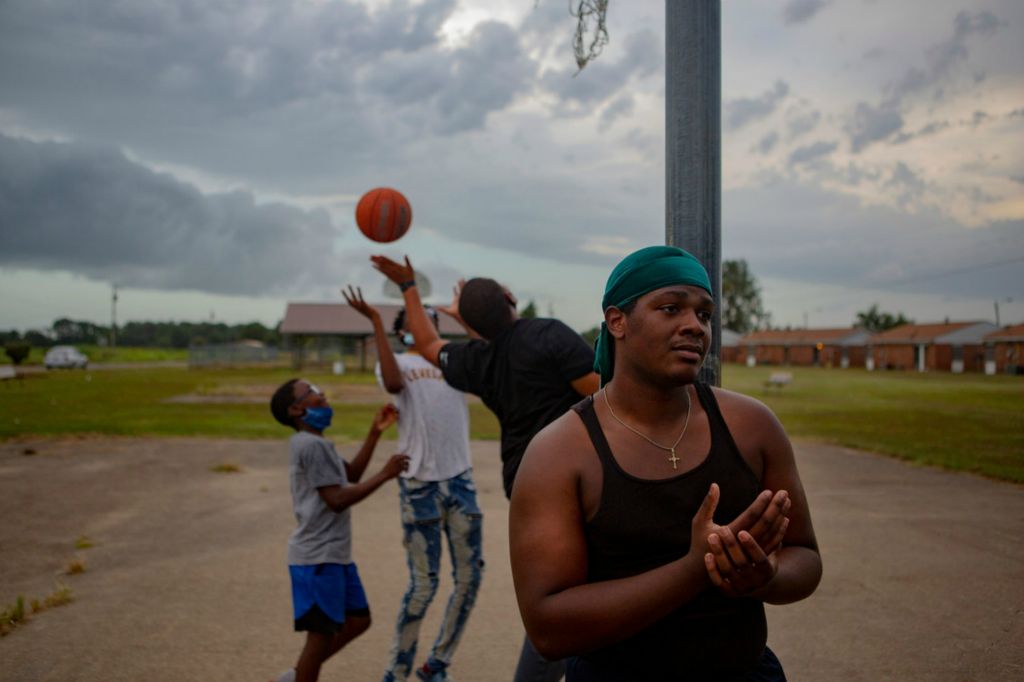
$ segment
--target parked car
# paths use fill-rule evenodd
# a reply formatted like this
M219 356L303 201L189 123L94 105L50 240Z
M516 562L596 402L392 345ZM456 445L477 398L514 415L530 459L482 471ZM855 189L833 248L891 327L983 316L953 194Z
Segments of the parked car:
M68 368L79 368L86 369L88 362L88 357L83 354L73 346L54 346L44 355L44 365L47 369Z

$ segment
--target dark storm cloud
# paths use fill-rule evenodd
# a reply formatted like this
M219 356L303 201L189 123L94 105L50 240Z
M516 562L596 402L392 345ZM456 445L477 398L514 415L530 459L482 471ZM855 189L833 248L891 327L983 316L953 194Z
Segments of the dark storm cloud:
M757 275L807 282L809 297L813 297L815 284L829 284L896 291L965 296L995 296L1019 289L1024 277L1024 263L991 265L1007 261L1008 255L1024 253L1024 221L999 221L982 228L967 229L941 214L924 210L917 213L861 204L855 197L781 180L772 185L723 191L723 201L731 208L723 217L723 251L747 258ZM931 275L955 271L961 273L957 277L935 278ZM913 180L905 174L899 182Z
M787 121L787 128L790 140L810 132L816 128L822 117L821 112L817 110L807 112L794 112Z
M844 127L845 131L849 134L852 152L858 153L873 142L883 140L900 131L903 125L903 117L897 109L887 106L876 107L866 102L858 102L850 120Z
M894 167L888 179L883 183L883 187L894 191L899 205L905 205L922 196L927 188L926 184L918 174L913 171L903 162L899 160Z
M771 131L760 139L755 148L762 154L767 154L775 147L779 140L779 135L775 131Z
M969 57L968 43L972 39L991 36L1004 24L992 12L982 11L973 14L962 10L954 18L952 36L929 47L924 54L924 65L909 68L898 78L885 86L882 97L878 103L859 102L844 129L849 135L852 152L859 152L871 144L888 139L897 144L905 142L914 136L902 130L903 122L902 114L907 98L929 94L934 101L940 101L947 96L947 87L954 82ZM979 81L977 73L971 78L975 86Z
M622 37L625 55L617 61L610 61L603 56L588 65L585 71L574 77L578 70L575 64L545 72L541 79L541 87L556 96L560 103L559 113L569 116L589 115L603 103L615 99L623 89L636 80L658 73L663 67L663 44L652 31L641 31Z
M757 97L751 98L738 98L724 102L724 117L726 121L726 127L730 130L736 130L754 121L762 119L773 113L789 92L788 84L780 80L769 90Z
M810 163L828 156L837 149L839 143L833 142L820 141L811 144L799 147L790 154L789 159L789 164L799 164Z
M783 9L783 20L786 25L793 25L807 22L811 19L820 11L830 3L824 0L789 0Z
M474 28L465 46L449 53L429 52L410 59L407 55L395 54L384 56L371 68L365 69L360 79L361 92L378 96L391 117L401 120L415 117L419 124L412 129L422 129L422 124L429 124L430 131L444 135L479 129L484 126L487 114L505 108L520 94L524 92L535 75L536 66L522 50L515 32L506 24L495 22L482 22Z
M503 109L522 93L536 69L511 27L494 21L477 25L466 44L455 48L441 42L440 29L455 8L455 0L393 1L371 11L353 0L318 3L281 3L276 0L144 3L101 3L91 6L23 1L0 3L0 105L13 121L36 130L127 148L139 156L196 168L270 189L289 191L323 191L349 168L367 172L394 167L409 145L435 133L452 134L482 128L489 113Z
M627 94L623 94L614 101L607 105L601 113L599 130L603 132L609 128L617 119L623 116L627 116L632 113L635 107L635 100L632 95Z
M135 287L174 290L188 289L220 294L253 295L276 293L338 281L332 258L334 230L325 211L306 211L282 204L256 204L248 192L205 194L167 175L155 173L130 161L114 149L75 144L31 141L0 135L0 260L2 264L36 269L71 271L93 278Z

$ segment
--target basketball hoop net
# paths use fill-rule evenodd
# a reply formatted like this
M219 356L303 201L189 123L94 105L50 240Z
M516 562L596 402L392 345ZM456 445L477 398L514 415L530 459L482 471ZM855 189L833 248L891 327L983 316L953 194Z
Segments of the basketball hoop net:
M577 25L574 40L574 53L578 68L577 75L592 60L598 56L608 42L608 35L606 27L606 13L609 0L569 0L569 12L577 21Z

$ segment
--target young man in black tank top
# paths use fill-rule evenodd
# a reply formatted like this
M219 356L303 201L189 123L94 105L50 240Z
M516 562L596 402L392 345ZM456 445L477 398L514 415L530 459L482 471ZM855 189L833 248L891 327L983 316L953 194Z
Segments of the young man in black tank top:
M511 557L518 601L528 634L544 657L571 657L567 682L626 680L785 680L780 664L767 647L763 603L789 603L810 596L821 578L821 563L807 505L790 444L780 423L766 406L749 397L694 383L710 342L713 302L706 272L688 253L673 247L648 247L626 258L612 273L604 299L605 321L596 356L603 388L534 437L522 462L513 491L510 514Z

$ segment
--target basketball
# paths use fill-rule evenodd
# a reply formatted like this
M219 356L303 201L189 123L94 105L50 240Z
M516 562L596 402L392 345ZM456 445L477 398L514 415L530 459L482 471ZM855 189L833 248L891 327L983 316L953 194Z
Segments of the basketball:
M389 188L375 188L365 193L356 206L356 222L363 235L376 242L392 242L401 238L411 226L412 211L408 200L399 191Z

